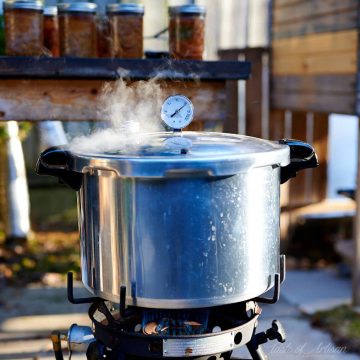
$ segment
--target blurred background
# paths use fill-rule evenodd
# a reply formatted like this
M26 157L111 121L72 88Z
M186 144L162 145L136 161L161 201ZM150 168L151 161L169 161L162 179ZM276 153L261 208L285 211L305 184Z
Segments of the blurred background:
M354 218L356 214L355 197L358 155L359 78L358 73L359 50L358 21L360 6L357 0L335 1L277 0L199 0L195 2L206 7L206 35L204 60L247 60L252 62L252 77L248 82L240 81L231 83L234 101L231 105L235 120L234 132L267 139L296 138L313 144L320 160L320 168L301 173L298 177L281 188L281 251L288 256L288 269L310 271L330 269L333 277L346 280L347 288L341 302L349 303L351 296L351 279L355 258ZM0 124L0 289L35 284L58 287L64 286L66 272L73 271L80 280L80 264L76 198L73 191L59 185L55 179L36 176L34 169L39 153L48 147L65 143L77 136L86 134L103 125L95 122L65 122L41 125L24 121L19 123L11 122ZM153 37L168 27L168 7L188 3L184 0L142 0L145 7L144 26L144 49L151 51L168 51L168 33ZM101 14L109 1L96 0ZM359 341L360 328L357 323L354 332ZM56 1L46 0L45 5L56 5ZM10 183L17 183L13 190L8 187ZM353 348L359 352L359 343Z
M358 121L355 104L356 92L356 70L349 69L348 58L354 56L347 48L343 52L343 65L337 61L335 65L326 62L338 49L340 40L348 38L348 47L355 46L351 34L351 14L355 14L354 3L350 1L339 9L332 9L330 5L310 5L305 1L295 5L271 3L265 0L239 1L204 0L196 2L205 6L207 11L206 22L205 60L230 59L247 59L253 63L253 73L251 81L239 81L236 86L237 103L233 110L237 120L236 132L253 136L276 140L281 137L295 137L314 144L320 158L321 168L301 175L290 184L282 188L282 236L284 247L295 247L295 254L302 246L304 258L311 253L309 246L328 247L329 261L340 260L332 251L337 237L351 237L352 228L351 219L355 210L355 203L338 190L355 190L357 163ZM63 122L62 124L48 125L21 124L20 132L31 201L31 226L33 231L49 229L58 230L69 229L76 230L76 218L75 199L71 191L56 186L53 180L35 176L34 168L39 152L50 146L70 141L74 137L88 133L102 125L86 122ZM166 32L154 40L153 35L167 28L168 18L167 7L187 3L181 0L144 0L145 11L144 22L144 49L154 51L168 51L168 36ZM309 239L317 238L305 246L302 240L293 239L298 232L291 231L294 227L304 225L305 221L313 226ZM317 37L326 35L328 44L323 48L316 48ZM295 12L299 8L299 15L284 19L282 14L291 10ZM310 39L300 50L297 43L302 39ZM104 12L106 2L98 1L99 11ZM341 77L349 83L348 88L340 84ZM46 1L46 5L55 5L55 1ZM314 261L323 254L316 252ZM339 16L346 19L339 25ZM299 246L291 242L302 241ZM44 215L48 216L48 221L44 221ZM334 11L341 11L338 16ZM292 89L297 84L297 90ZM331 220L331 227L327 222Z

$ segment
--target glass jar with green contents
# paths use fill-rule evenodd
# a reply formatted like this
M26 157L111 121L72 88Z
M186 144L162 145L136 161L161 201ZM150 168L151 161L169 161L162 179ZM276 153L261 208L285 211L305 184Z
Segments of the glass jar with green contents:
M43 5L42 1L20 1L16 0L14 1L8 0L3 3L4 11L5 35L5 54L11 56L37 56L43 54Z
M121 58L143 58L143 24L144 6L140 4L133 4L117 3L115 4L108 4L106 9L107 15L109 19L111 39L111 50L110 52L112 57Z
M187 5L172 7L169 8L169 15L170 19L169 24L169 50L171 58L180 59L202 60L203 58L205 34L205 7L193 4L191 5Z
M97 57L97 36L96 13L97 5L89 2L75 2L71 3L64 3L58 4L60 41L60 53L62 56L77 57Z

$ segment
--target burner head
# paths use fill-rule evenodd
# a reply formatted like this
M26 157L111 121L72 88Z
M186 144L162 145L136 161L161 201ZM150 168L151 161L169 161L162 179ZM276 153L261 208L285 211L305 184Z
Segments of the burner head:
M148 335L188 335L203 334L208 332L208 325L209 311L205 311L171 310L144 310L142 318L142 333Z
M203 309L154 309L134 307L129 307L121 312L102 302L96 302L89 308L89 315L93 322L96 341L93 346L98 346L102 349L108 349L104 355L110 360L126 360L159 359L168 358L174 360L180 360L184 358L189 358L193 360L208 360L229 359L233 350L248 343L251 339L255 330L260 309L254 301L247 302Z

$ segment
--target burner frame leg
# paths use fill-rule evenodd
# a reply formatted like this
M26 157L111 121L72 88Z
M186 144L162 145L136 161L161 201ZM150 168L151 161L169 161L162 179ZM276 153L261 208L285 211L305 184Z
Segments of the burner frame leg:
M246 346L253 360L268 360L268 357L264 351L261 345L257 344L256 340L253 338L250 342L246 344Z
M286 336L285 331L281 323L277 320L273 320L271 328L263 332L256 334L256 327L252 337L249 343L246 344L247 347L253 359L254 360L269 360L263 349L261 345L273 340L277 340L278 342L283 343L286 341Z

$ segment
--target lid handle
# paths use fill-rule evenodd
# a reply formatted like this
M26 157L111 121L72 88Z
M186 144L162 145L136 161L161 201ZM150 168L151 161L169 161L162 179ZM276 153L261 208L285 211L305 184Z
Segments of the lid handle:
M314 149L310 144L303 142L299 140L291 139L283 139L278 142L285 145L290 146L290 164L286 166L281 168L280 179L280 183L283 184L291 178L296 177L298 171L303 170L309 168L314 168L319 165L317 156Z
M82 182L83 177L81 173L75 172L69 169L69 165L71 158L69 152L62 146L56 146L47 149L41 153L37 162L35 170L37 174L42 175L48 175L58 177L60 183L64 183L73 189L77 191L80 189Z

